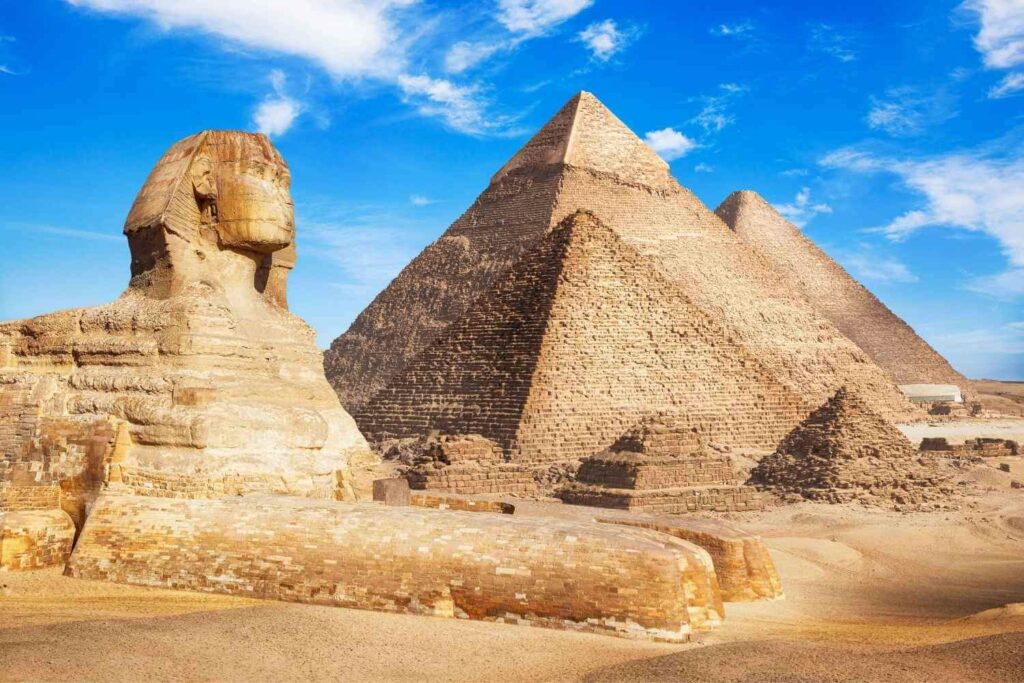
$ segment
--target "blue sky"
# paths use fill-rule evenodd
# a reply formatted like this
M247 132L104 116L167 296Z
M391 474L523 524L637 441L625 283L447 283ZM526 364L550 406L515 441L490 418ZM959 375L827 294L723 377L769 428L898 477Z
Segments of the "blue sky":
M0 233L5 241L0 269L0 320L115 299L127 283L129 260L121 228L131 202L157 157L174 141L203 128L265 130L291 165L301 259L289 286L292 308L316 327L321 345L328 345L402 266L467 208L502 163L577 90L590 90L669 161L676 177L712 208L735 189L754 189L763 194L969 376L1024 377L1024 0L808 2L618 2L614 0L484 0L466 3L386 0L0 0Z

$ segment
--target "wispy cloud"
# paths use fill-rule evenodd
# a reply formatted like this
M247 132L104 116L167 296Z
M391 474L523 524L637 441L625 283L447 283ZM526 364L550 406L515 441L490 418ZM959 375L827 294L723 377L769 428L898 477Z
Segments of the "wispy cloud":
M1016 72L1008 74L996 85L991 88L988 92L988 97L992 99L999 99L1020 94L1024 91L1024 72Z
M925 93L918 89L909 87L901 87L888 90L883 97L871 97L871 107L866 120L870 127L898 137L909 137L923 134L929 127L954 117L957 113L950 96L942 90Z
M734 83L724 83L719 85L720 94L700 96L692 99L703 105L699 113L691 119L691 123L695 123L703 128L706 134L717 133L735 122L735 118L729 111L733 98L747 91L745 86Z
M978 329L959 332L954 332L937 335L935 341L944 348L969 350L975 353L1006 354L1015 355L1024 354L1024 324L1017 322L1003 325L988 329ZM1024 367L1024 359L1021 366Z
M720 24L710 29L710 33L715 36L737 38L748 38L752 36L754 29L753 23L749 20L745 20L732 24Z
M497 20L511 32L530 37L542 35L578 14L593 4L593 0L498 0L499 10Z
M878 283L911 283L916 282L920 279L911 272L907 265L895 257L881 253L877 248L865 243L861 243L856 250L841 250L836 253L837 259L860 280Z
M639 30L634 27L620 29L614 20L608 19L603 21L591 24L578 34L578 40L584 43L590 52L594 59L604 62L609 60L612 56L622 51L639 36Z
M303 104L285 93L286 77L284 72L279 69L273 69L269 76L274 93L263 100L257 107L253 115L253 125L257 130L270 136L276 136L283 135L292 125L303 109Z
M445 70L449 73L456 74L461 73L484 61L497 52L506 48L502 42L494 43L459 41L451 46L445 56Z
M841 32L831 25L824 23L816 23L809 26L809 40L808 45L811 50L828 55L844 63L854 62L859 56L853 47L854 43L852 36Z
M1007 151L1001 144L997 150L985 149L912 159L887 157L851 148L840 149L826 156L821 162L824 166L862 173L894 173L905 186L923 197L923 205L898 216L877 230L894 240L901 240L923 228L942 227L986 234L996 240L1009 261L1009 270L977 279L968 285L969 289L1012 296L1024 295L1024 149L1019 145Z
M414 106L422 114L441 118L451 129L473 135L481 135L489 133L506 133L515 121L515 117L496 115L489 112L488 103L477 86L460 86L447 79L438 79L425 75L403 75L398 76L397 82L403 94L403 98Z
M974 37L974 47L981 53L984 65L989 69L1015 69L1024 65L1024 3L1019 0L968 0L960 5L960 9L974 14L979 24L979 31ZM990 98L999 99L1024 91L1024 71L1015 71L1008 74L987 92Z
M417 194L412 194L409 198L410 203L415 206L425 206L437 203L437 200L432 199L425 196Z
M700 162L694 166L694 171L698 173L710 173L714 171L714 167L704 162Z
M649 146L666 161L672 161L685 155L698 146L692 139L670 127L647 132L644 138L645 142Z
M18 229L70 238L92 241L109 241L124 242L124 236L118 231L105 232L70 228L60 226L33 224L19 224Z
M1018 0L968 0L962 4L961 8L977 15L980 28L974 39L975 48L981 53L986 67L996 69L1007 69L1024 64L1024 5Z
M321 66L333 79L357 84L369 78L394 85L403 98L421 114L438 118L455 131L476 135L508 132L503 127L513 119L489 111L490 101L483 96L484 89L476 85L463 85L409 68L411 49L423 36L424 15L431 9L412 0L263 0L258 3L247 0L219 0L210 3L197 0L65 0L70 4L104 13L135 17L151 22L164 30L214 36L225 41L224 49L243 49L302 58ZM526 31L540 31L558 23L571 7L591 0L573 2L502 0L500 10L510 23ZM288 128L302 110L302 105L289 97L275 96L260 105L255 125L281 133ZM454 72L466 68L473 57L468 52L453 59Z
M826 203L812 203L811 198L811 189L804 186L796 195L792 202L775 204L776 210L793 224L802 229L812 219L817 215L822 214L832 213L832 208Z

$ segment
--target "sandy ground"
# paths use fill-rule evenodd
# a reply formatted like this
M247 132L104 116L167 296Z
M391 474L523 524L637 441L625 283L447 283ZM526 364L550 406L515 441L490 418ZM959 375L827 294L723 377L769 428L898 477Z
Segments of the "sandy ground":
M1024 490L1009 488L1011 479L1024 479L1024 457L991 460L966 473L982 490L951 512L905 514L854 507L805 503L726 517L765 536L782 577L787 596L779 601L727 605L726 624L689 645L678 646L535 628L376 613L148 589L68 579L56 571L0 574L0 680L158 681L163 680L341 680L538 681L561 680L826 681L1024 681ZM589 515L589 509L519 501L517 514ZM999 463L1010 464L1010 474L997 470Z

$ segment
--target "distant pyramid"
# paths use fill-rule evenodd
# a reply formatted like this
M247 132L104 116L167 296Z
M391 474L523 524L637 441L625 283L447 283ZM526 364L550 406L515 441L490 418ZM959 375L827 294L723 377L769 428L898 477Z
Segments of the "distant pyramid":
M513 462L537 463L589 456L606 447L654 407L678 410L708 439L753 448L771 448L810 408L719 324L692 302L646 258L588 212L576 212L525 254L504 276L355 413L357 421L371 440L411 437L436 431L449 434L478 434L497 443Z
M817 311L832 322L841 332L853 341L901 385L924 384L953 384L967 394L971 384L904 322L755 192L741 191L731 194L715 212L746 242L774 265L778 273L794 288L809 299Z
M765 259L754 252L691 193L670 177L667 165L593 96L584 92L575 96L498 172L470 209L402 271L324 355L328 376L350 412L368 414L359 408L378 392L396 382L407 365L471 306L519 257L568 215L581 208L593 211L618 237L655 262L655 268L701 311L745 347L809 405L819 405L842 384L856 385L881 412L894 419L912 414L913 409L885 372L807 303ZM466 410L491 410L480 405Z
M751 474L751 482L786 492L797 493L804 498L839 503L857 500L873 504L901 503L916 504L943 499L952 490L945 482L949 476L942 473L935 461L921 458L913 445L899 430L870 408L862 397L844 387L823 405L812 413L781 441L774 453L763 458Z

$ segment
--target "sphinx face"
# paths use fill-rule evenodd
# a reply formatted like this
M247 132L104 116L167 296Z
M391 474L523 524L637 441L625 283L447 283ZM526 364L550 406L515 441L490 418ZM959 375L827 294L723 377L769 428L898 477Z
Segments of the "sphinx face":
M279 157L270 155L250 138L233 138L220 143L209 144L193 163L192 172L193 187L205 219L215 226L221 247L239 249L268 254L289 246L294 238L294 209L290 194L290 173Z

